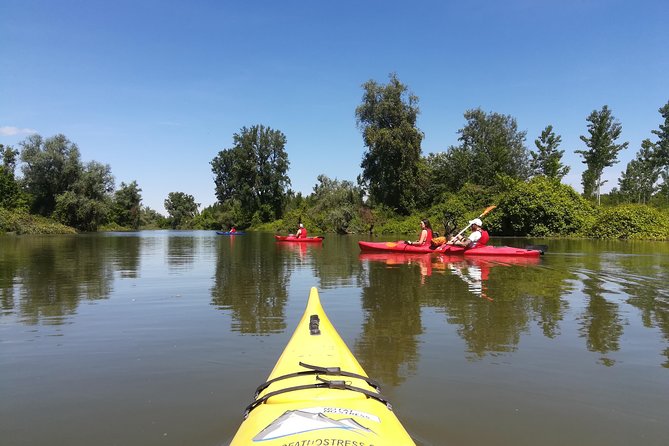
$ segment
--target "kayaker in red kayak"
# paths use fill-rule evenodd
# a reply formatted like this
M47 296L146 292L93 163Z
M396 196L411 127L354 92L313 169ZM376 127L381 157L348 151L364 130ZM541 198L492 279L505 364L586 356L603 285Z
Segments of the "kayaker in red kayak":
M301 223L300 222L299 227L295 235L296 238L306 238L307 236L307 231L303 224Z
M483 230L482 225L482 221L478 218L469 221L472 231L468 237L458 236L453 240L452 240L447 243L457 246L461 246L469 249L477 247L485 246L489 240L489 235L487 231Z
M420 223L421 227L421 231L418 242L411 242L407 243L415 246L430 245L433 237L432 229L428 219L423 219Z

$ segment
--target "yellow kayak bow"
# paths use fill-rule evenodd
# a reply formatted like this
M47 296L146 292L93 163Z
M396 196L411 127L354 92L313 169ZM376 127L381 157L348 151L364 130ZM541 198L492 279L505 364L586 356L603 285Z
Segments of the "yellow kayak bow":
M265 383L257 388L254 401L247 407L244 420L230 446L253 445L276 446L416 446L394 413L390 404L381 394L377 383L369 378L330 322L321 305L317 289L312 287L305 311L294 333Z

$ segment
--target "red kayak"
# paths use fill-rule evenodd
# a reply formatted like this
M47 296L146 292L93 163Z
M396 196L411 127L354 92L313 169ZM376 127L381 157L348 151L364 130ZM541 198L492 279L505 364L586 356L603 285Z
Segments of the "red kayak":
M416 254L438 252L443 252L443 250L435 249L431 249L429 245L418 245L408 244L404 241L390 242L372 242L358 241L361 251L374 251L406 253L411 253ZM464 248L459 248L463 251L464 251ZM456 248L455 246L450 248Z
M462 247L450 245L442 245L433 249L426 245L419 246L408 244L403 241L393 242L370 242L358 241L361 251L377 251L409 253L417 254L422 253L463 254L466 256L486 256L527 257L537 257L542 254L542 250L518 248L503 246L499 247L493 246L485 246L468 249Z
M317 237L312 237L298 238L294 236L285 236L275 235L276 242L286 242L309 243L322 243L324 237L321 236Z

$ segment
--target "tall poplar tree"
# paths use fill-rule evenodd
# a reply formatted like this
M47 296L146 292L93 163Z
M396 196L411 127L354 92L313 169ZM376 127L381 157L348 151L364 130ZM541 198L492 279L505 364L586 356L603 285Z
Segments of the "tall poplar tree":
M377 203L386 205L403 214L408 214L416 206L421 184L421 144L424 134L415 126L419 112L417 96L409 92L408 87L400 82L396 74L391 73L388 84L382 85L371 79L363 85L364 92L361 106L356 107L356 117L358 126L361 130L366 150L361 163L362 173L359 181L367 190L372 200Z
M541 135L535 142L538 152L530 152L531 158L530 167L534 175L543 175L548 178L560 180L569 172L570 167L560 163L565 150L558 150L561 140L561 136L554 133L552 125L548 125L542 132Z
M582 182L585 196L590 197L594 193L600 205L601 187L606 181L602 181L603 170L617 162L618 153L628 147L628 142L616 145L616 141L620 136L623 126L615 119L607 105L604 105L600 111L595 110L587 117L589 137L581 135L580 139L586 144L589 150L576 150L575 153L581 154L587 167L582 176Z
M619 181L620 193L639 203L646 203L656 189L655 184L659 177L661 170L656 161L656 150L657 146L648 139L646 139L641 143L641 148L634 159L629 162Z
M656 159L659 166L665 168L669 167L669 102L659 109L660 114L664 118L664 122L660 125L658 130L653 130L652 133L658 136L658 140L656 144Z
M655 161L657 166L661 171L660 176L663 180L659 186L659 193L669 202L669 102L659 109L660 114L664 118L664 122L660 125L658 130L653 130L652 133L658 136L658 140L655 144Z

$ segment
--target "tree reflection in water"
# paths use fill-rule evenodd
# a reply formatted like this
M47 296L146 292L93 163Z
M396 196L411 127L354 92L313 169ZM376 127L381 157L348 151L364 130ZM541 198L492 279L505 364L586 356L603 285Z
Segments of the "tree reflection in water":
M212 303L219 308L230 312L234 322L232 330L246 334L266 334L282 332L286 328L285 319L285 309L290 273L294 267L295 258L288 259L284 256L276 255L276 245L267 243L267 238L253 237L246 237L242 243L232 238L221 239L218 244L214 282L212 290Z

